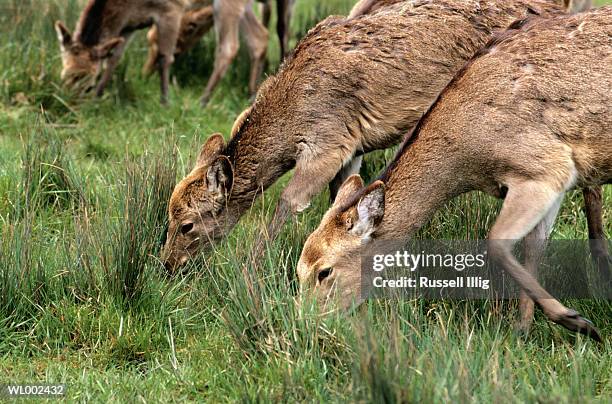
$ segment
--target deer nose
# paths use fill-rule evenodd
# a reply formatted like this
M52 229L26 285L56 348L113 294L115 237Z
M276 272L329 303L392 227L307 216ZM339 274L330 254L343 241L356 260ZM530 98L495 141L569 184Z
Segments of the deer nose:
M185 265L189 259L189 257L187 256L183 256L176 259L166 259L164 262L164 267L169 275L173 275L177 273L179 269Z
M170 274L174 273L173 272L173 267L170 261L165 261L164 264L163 264L166 271L167 272Z

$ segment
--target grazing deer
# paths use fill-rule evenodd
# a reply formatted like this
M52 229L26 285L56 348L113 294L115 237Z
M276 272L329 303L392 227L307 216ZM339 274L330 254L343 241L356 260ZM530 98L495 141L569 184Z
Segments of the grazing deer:
M252 9L253 0L220 0L214 3L210 0L210 4L205 4L203 8L187 11L183 17L175 51L175 56L189 51L210 29L216 20L218 42L214 69L201 101L203 105L207 103L216 87L233 61L239 49L239 40L238 33L241 28L248 46L251 59L251 73L249 83L249 92L254 95L262 71L267 49L268 38L267 23L269 19L269 13L264 12L263 25L256 17ZM293 0L277 0L277 10L279 17L277 24L277 31L281 47L281 56L286 55L289 36L289 25ZM158 50L157 46L158 38L157 28L153 26L147 35L149 46L149 54L143 70L146 75L152 73L158 56ZM260 0L264 5L269 8L269 0Z
M365 188L358 174L349 178L340 190L337 200L305 243L297 270L303 292L314 295L326 308L349 307L353 300L362 300L360 256L362 245L369 245L374 240L407 240L425 224L433 214L449 200L461 194L477 190L504 199L503 207L489 234L489 255L516 280L524 292L521 302L522 315L521 326L528 329L533 317L533 300L539 305L550 320L601 341L597 331L590 322L563 305L542 288L534 276L535 262L530 263L527 270L512 256L512 247L524 237L531 251L540 249L550 231L565 192L574 187L597 187L612 183L612 95L609 90L612 86L612 6L572 16L558 16L554 18L530 18L517 21L505 32L497 36L459 72L405 140L396 157L377 181Z
M299 44L277 73L264 82L253 105L237 120L231 140L226 144L220 135L212 136L203 147L193 171L176 186L169 204L169 232L162 257L169 271L174 271L203 247L226 236L259 195L290 169L295 168L293 176L283 191L269 230L273 237L290 214L306 209L311 199L336 178L347 178L362 154L399 143L404 133L412 128L452 77L495 32L528 12L555 13L562 11L562 6L550 1L506 0L413 0L390 6L371 15L360 15L350 19L330 17L313 28Z
M165 103L167 99L170 66L174 59L174 50L182 17L187 8L206 0L89 0L80 17L73 36L62 22L58 21L55 25L60 43L63 68L61 76L65 83L77 90L86 92L96 87L97 96L102 95L125 49L127 43L134 31L154 25L158 28L159 36L158 44L159 56L157 63L161 80L161 102ZM97 78L101 74L101 78L96 86ZM103 61L106 66L103 70Z

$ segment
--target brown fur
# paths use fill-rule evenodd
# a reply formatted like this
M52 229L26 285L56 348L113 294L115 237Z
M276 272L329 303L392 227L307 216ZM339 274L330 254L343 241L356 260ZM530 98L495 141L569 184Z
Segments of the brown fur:
M175 49L175 56L185 53L195 46L200 39L210 30L217 18L217 37L218 41L215 67L202 99L202 105L206 104L210 98L216 86L223 77L225 72L236 55L239 45L237 32L239 28L243 31L251 58L251 77L249 83L249 91L254 95L262 71L267 48L268 34L266 28L269 21L269 9L271 0L259 0L264 6L263 25L255 18L253 12L249 7L252 1L248 0L222 0L217 3L215 11L211 1L201 3L199 8L195 8L186 12L181 21L181 26ZM288 51L289 27L294 0L277 0L277 32L279 39L282 59ZM149 46L148 57L143 69L144 74L152 74L159 56L157 46L158 36L157 29L154 25L147 35Z
M361 0L355 4L348 16L349 20L350 19L363 15L371 15L389 6L404 2L404 0Z
M537 261L538 252L549 232L564 192L574 186L589 188L612 183L612 123L610 116L612 77L612 6L590 12L548 19L536 18L514 24L514 29L497 37L458 74L424 116L395 159L373 190L353 186L351 192L341 192L342 197L325 216L319 227L307 240L298 267L299 280L325 302L334 283L342 307L361 290L358 278L362 237L343 230L343 217L355 213L360 203L374 192L384 191L384 206L358 215L358 221L366 221L370 215L384 215L380 225L372 225L370 237L377 240L407 239L424 225L438 208L457 195L474 190L480 190L505 199L503 208L489 235L490 241L489 253L525 290L521 305L528 305L532 300L539 304L550 319L566 327L600 340L598 332L589 322L551 297L531 274L535 269L532 261L527 272L510 253L515 242L526 237L530 251L527 255ZM312 283L322 266L335 268L326 282ZM522 327L530 325L533 312L522 318ZM352 178L347 186L359 179Z
M175 49L175 57L190 50L195 46L202 36L208 32L212 27L214 23L213 12L213 7L210 5L202 8L188 11L182 16L180 30ZM157 46L158 38L158 33L156 27L152 27L147 34L147 39L149 46L149 50L147 59L143 68L143 73L149 75L154 72L156 63L159 57L159 50Z
M313 28L299 44L277 74L264 82L250 111L242 118L235 135L222 153L232 161L234 189L228 200L229 209L222 217L224 223L236 223L257 196L291 168L296 167L294 175L283 192L273 223L281 222L288 211L297 212L306 208L312 197L320 192L353 157L374 150L387 148L399 142L405 132L411 129L445 85L461 67L489 38L495 30L503 29L517 17L525 16L529 9L536 9L545 14L561 12L561 7L552 2L492 0L473 1L453 0L415 0L390 6L372 15L360 16L349 20L339 17L330 17ZM165 256L184 256L182 243L168 237ZM177 188L172 204L187 204L189 199L180 197L182 188ZM171 219L171 232L183 220L180 216ZM205 188L193 192L205 194Z
M563 0L564 5L568 11L569 12L573 14L576 13L587 11L592 8L592 0Z
M82 12L73 37L62 23L58 21L56 27L61 46L63 67L62 78L69 85L80 91L87 90L97 83L96 92L98 96L102 95L125 49L126 44L134 31L155 24L160 33L157 43L159 57L157 61L161 80L161 100L166 103L169 83L169 69L174 59L174 49L183 13L191 6L205 0L90 0ZM102 77L98 80L100 73Z

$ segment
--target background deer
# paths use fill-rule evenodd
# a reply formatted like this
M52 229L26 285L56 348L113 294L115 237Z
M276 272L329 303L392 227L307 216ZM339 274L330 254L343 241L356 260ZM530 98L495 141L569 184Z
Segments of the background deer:
M175 57L192 49L197 43L214 25L213 9L212 4L201 8L187 11L182 17L179 34L175 48ZM143 68L143 72L146 76L152 74L155 70L159 54L159 50L157 46L158 39L158 32L154 25L147 33L147 39L149 46L147 58Z
M495 30L503 29L515 19L528 13L558 13L564 9L553 1L502 0L463 1L459 0L412 0L379 9L375 14L356 16L352 19L330 17L312 29L298 45L277 74L264 82L253 105L237 120L233 136L226 146L221 136L212 136L204 146L194 170L177 185L169 204L169 230L163 256L167 268L173 271L211 241L224 237L260 194L291 168L296 169L283 192L267 234L274 236L291 212L300 212L308 206L310 199L331 182L339 183L357 168L361 154L395 145L412 128L452 77L490 37Z
M183 14L189 6L193 6L204 0L89 0L80 17L73 36L62 22L58 21L55 25L61 49L63 69L61 75L63 81L78 91L88 91L94 87L100 73L102 76L96 88L96 95L102 95L125 49L127 43L134 31L156 24L159 34L157 47L159 51L158 66L161 82L161 100L164 104L167 100L170 67L174 59L174 50ZM103 69L103 61L106 65Z
M249 93L254 94L257 88L257 83L261 75L266 54L268 38L267 28L270 17L270 0L260 0L264 6L263 17L263 23L260 23L253 13L251 0L221 0L215 5L216 12L211 4L198 9L187 11L183 17L175 51L175 56L189 51L210 29L217 20L217 53L215 61L215 69L207 86L202 101L203 106L207 103L215 88L223 77L238 51L239 45L238 30L242 30L249 49L251 60L251 75L249 83ZM277 33L279 38L282 60L288 51L289 29L293 0L277 0ZM147 34L149 45L149 54L143 70L146 75L153 72L158 55L157 43L158 35L155 25Z
M81 15L73 36L63 23L58 21L56 27L61 48L63 68L61 77L66 84L78 91L86 92L96 87L96 95L102 95L125 49L127 42L134 31L154 25L154 29L148 36L151 47L145 69L151 72L156 66L159 71L161 82L161 100L164 104L167 100L170 67L174 60L174 54L188 50L212 25L212 19L217 20L217 30L218 43L215 67L203 99L208 99L213 90L227 70L238 49L238 31L240 27L244 32L251 56L251 73L249 88L251 92L255 91L257 82L262 70L267 48L268 33L266 29L256 17L252 9L252 0L218 0L214 2L210 0L90 0ZM287 20L279 23L279 34L282 38L281 48L285 51L288 38ZM278 9L286 19L290 17L291 0L279 0ZM101 80L95 85L101 73Z
M478 190L504 199L503 207L489 234L489 255L513 277L523 290L521 329L528 329L533 317L533 300L552 321L600 340L599 334L589 321L564 306L540 286L534 275L538 254L528 253L527 271L512 255L512 246L524 237L531 252L540 250L550 231L565 192L574 187L596 187L612 183L612 123L610 112L612 104L612 8L608 7L577 15L519 20L508 31L494 38L452 81L406 139L397 156L377 181L365 189L359 176L352 176L342 187L335 203L306 242L297 269L303 292L314 294L328 308L350 306L353 299L360 301L360 253L362 244L368 245L374 240L407 240L446 202L462 193Z

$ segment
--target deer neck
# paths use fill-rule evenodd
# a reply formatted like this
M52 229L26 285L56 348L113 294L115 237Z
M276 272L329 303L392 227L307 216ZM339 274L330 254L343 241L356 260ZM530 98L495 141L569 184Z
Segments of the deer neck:
M234 172L234 178L230 202L232 206L238 213L242 213L250 208L256 199L277 180L295 165L295 153L290 141L279 141L278 136L260 135L262 133L274 133L273 129L260 131L252 126L231 139L224 153L231 161Z
M458 153L452 152L447 140L437 139L418 139L399 155L382 177L385 184L385 213L382 224L377 232L377 238L401 240L406 240L420 229L432 217L434 213L448 201L458 195L470 190L471 186L467 179L470 175L461 171L466 169L460 163Z

